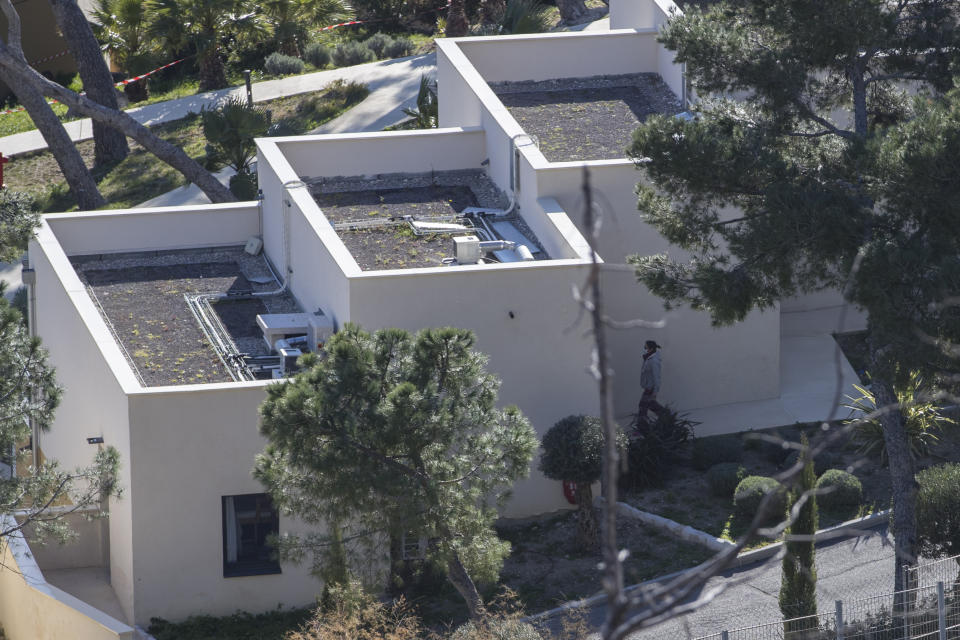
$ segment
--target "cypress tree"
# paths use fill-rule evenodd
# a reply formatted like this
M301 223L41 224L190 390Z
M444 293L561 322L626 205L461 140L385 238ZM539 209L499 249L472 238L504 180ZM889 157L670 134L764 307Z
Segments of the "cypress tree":
M785 554L783 559L781 588L779 595L779 605L785 620L784 628L785 638L801 638L806 630L817 627L817 620L803 620L787 622L793 619L817 614L815 551L814 535L818 526L818 515L815 492L816 476L807 438L804 434L801 443L801 461L803 469L790 493L789 506L787 512L788 518L801 498L805 498L798 510L795 518L785 532Z

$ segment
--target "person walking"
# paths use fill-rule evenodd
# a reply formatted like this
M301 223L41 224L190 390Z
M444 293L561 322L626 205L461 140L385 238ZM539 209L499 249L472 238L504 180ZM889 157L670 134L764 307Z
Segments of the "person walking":
M642 395L638 406L639 421L646 423L649 410L658 415L664 407L657 402L657 397L661 384L661 356L659 351L661 347L653 340L646 340L640 379L640 385L642 389Z

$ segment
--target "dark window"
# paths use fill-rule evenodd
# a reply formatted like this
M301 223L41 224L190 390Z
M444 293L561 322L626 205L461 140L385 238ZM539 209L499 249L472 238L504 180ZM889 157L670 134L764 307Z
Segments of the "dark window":
M232 577L281 573L280 565L274 557L274 550L268 543L269 536L279 534L279 520L277 511L268 494L247 494L246 495L224 496L222 500L224 577Z

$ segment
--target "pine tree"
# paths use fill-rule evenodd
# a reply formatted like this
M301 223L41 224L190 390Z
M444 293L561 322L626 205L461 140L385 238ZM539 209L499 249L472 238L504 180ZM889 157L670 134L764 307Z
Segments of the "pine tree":
M690 260L681 261L662 255L633 257L640 281L669 304L687 304L710 313L715 324L740 322L751 310L769 308L788 297L825 289L841 290L847 302L867 312L873 392L879 407L898 407L893 385L915 369L931 378L951 376L958 366L947 354L960 337L960 254L960 225L956 224L955 202L960 194L960 169L954 161L960 123L952 71L960 58L957 0L924 0L892 3L881 0L743 0L720 3L705 11L693 9L667 23L660 37L685 67L697 95L704 97L691 121L669 117L650 117L637 131L630 151L650 181L638 188L640 208L647 220L670 242L690 252ZM890 460L896 564L894 590L902 591L903 568L917 557L913 464L902 415L894 409L879 415ZM924 95L914 100L902 87L909 82Z
M449 580L465 600L472 617L479 617L484 607L474 580L495 581L510 544L499 540L491 525L497 516L496 506L505 500L515 480L526 475L538 441L528 422L515 407L496 409L498 381L485 370L486 358L475 350L473 333L451 328L422 330L414 336L400 329L383 329L372 335L349 323L326 343L324 359L308 353L299 360L305 370L291 379L269 387L267 399L261 407L261 430L269 445L256 461L255 473L282 509L311 524L341 523L345 539L366 537L375 544L386 536L396 540L403 535L432 540L427 555L446 570ZM313 560L320 567L331 542L325 535L285 539L280 554L298 558L306 550L320 550Z

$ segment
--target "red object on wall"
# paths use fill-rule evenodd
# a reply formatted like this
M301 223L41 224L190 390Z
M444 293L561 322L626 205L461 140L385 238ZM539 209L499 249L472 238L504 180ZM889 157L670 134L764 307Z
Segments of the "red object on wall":
M563 492L564 496L570 504L577 504L576 497L576 486L574 482L570 481L562 481Z
M9 162L9 158L4 158L2 152L0 152L0 189L4 188L3 169L5 164Z

